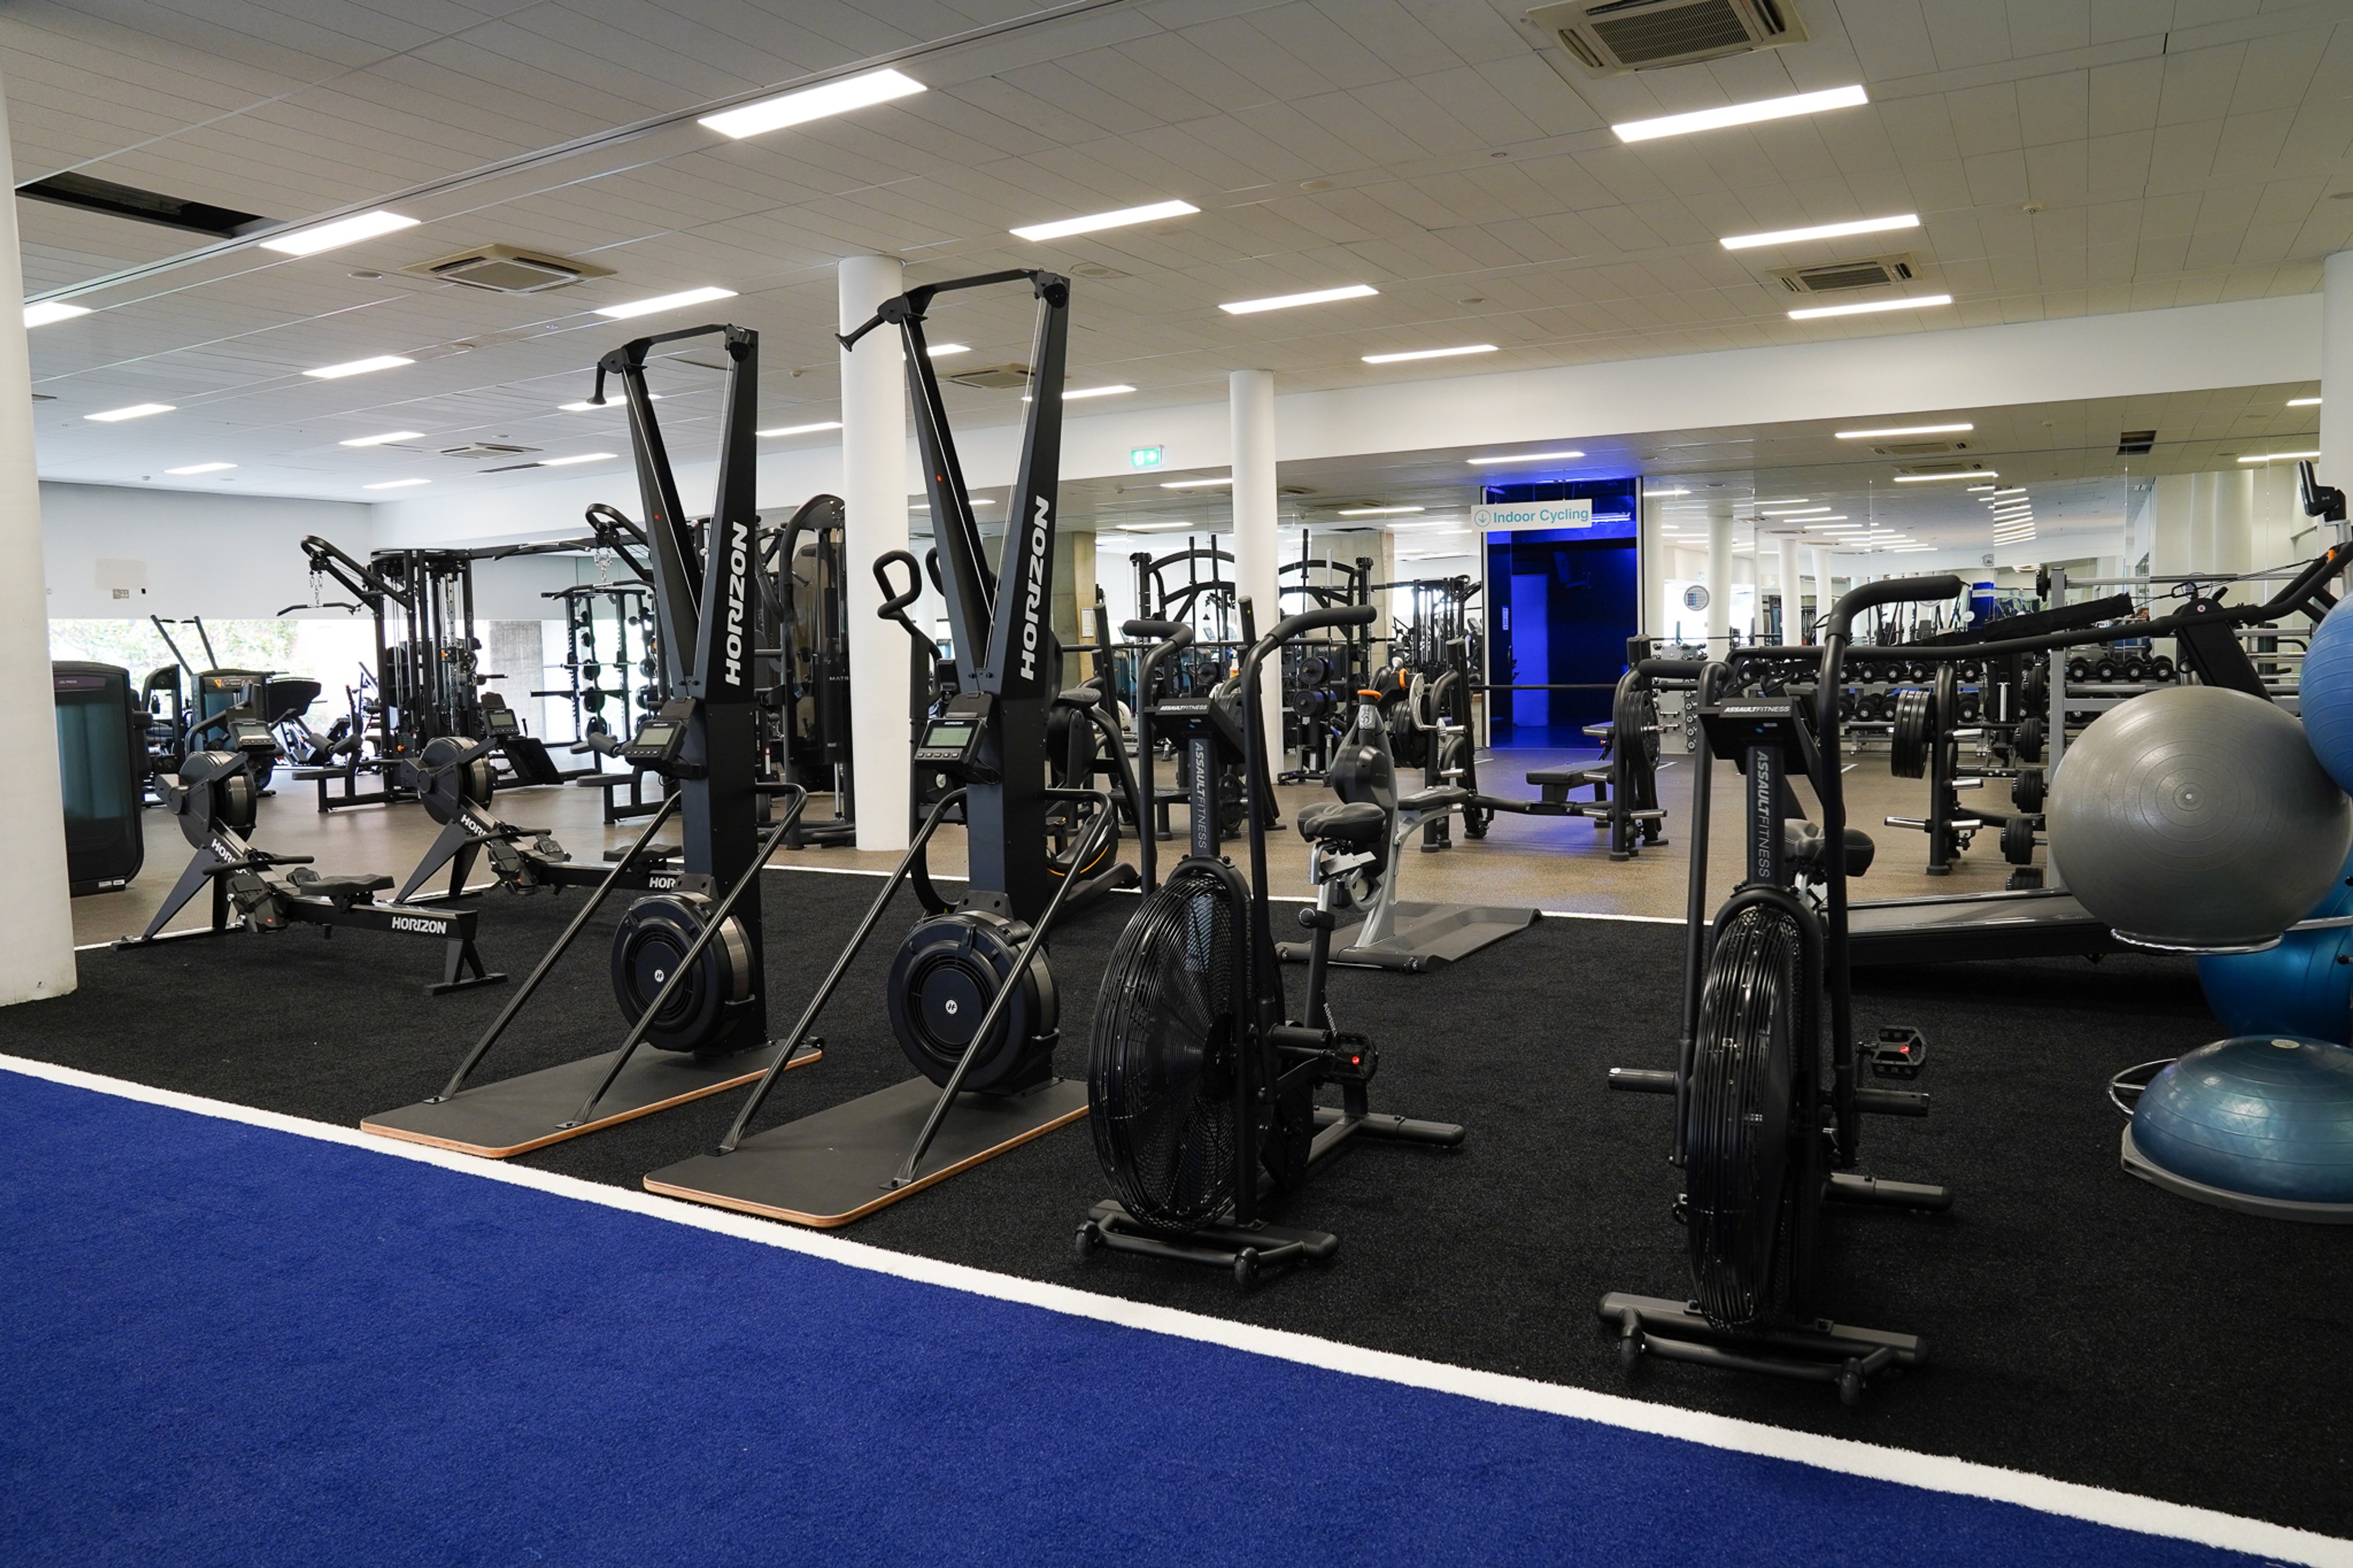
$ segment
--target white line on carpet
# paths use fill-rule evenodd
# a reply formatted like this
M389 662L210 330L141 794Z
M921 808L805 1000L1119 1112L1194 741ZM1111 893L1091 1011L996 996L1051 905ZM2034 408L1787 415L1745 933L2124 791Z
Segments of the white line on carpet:
M543 1171L482 1160L279 1113L129 1082L64 1067L0 1054L0 1069L105 1094L366 1151L686 1226L887 1275L1081 1318L1205 1342L1319 1368L1941 1492L2006 1503L2135 1532L2188 1540L2219 1548L2327 1568L2353 1568L2353 1542L2277 1524L1961 1459L1775 1427L1767 1425L1339 1343L1296 1332L1249 1325L885 1249L755 1218Z

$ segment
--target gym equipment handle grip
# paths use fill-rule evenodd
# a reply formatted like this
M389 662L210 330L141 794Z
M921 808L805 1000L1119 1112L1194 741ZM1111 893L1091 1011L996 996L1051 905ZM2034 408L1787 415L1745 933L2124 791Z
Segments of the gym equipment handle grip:
M1862 610L1883 604L1942 600L1957 597L1965 586L1957 575L1947 574L1880 581L1853 589L1838 600L1831 615L1831 633L1843 638L1850 632L1853 619Z
M1310 631L1322 628L1369 625L1377 617L1377 606L1366 605L1325 608L1307 611L1281 619L1261 640L1261 644L1280 644Z
M1135 640L1149 639L1155 642L1175 642L1180 647L1192 641L1192 627L1175 622L1155 619L1132 619L1124 623L1121 628L1124 636Z

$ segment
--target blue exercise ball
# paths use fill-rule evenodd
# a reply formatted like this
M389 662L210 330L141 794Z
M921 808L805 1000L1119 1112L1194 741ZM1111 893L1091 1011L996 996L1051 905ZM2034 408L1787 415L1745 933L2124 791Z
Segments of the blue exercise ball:
M2187 1195L2286 1217L2353 1221L2353 1049L2319 1039L2263 1035L2230 1038L2198 1048L2168 1066L2149 1084L2137 1101L2125 1149L2127 1168Z
M2353 1045L2353 927L2287 933L2274 948L2251 953L2203 955L2197 961L2200 979L2210 1007L2232 1035L2286 1034ZM2330 894L2306 913L2306 920L2353 915L2353 859L2348 859Z
M2300 678L2299 701L2307 739L2317 758L2340 787L2353 793L2353 618L2342 602L2329 611L2311 637Z

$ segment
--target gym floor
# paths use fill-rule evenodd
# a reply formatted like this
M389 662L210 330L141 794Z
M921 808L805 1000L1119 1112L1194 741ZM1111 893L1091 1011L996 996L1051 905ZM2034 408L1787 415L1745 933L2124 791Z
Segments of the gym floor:
M1873 971L1859 984L1857 1026L1915 1023L1930 1037L1936 1117L1868 1127L1871 1173L1953 1184L1951 1215L1838 1214L1830 1230L1829 1303L1842 1320L1926 1334L1932 1363L1845 1408L1822 1387L1654 1363L1630 1380L1592 1307L1605 1289L1673 1290L1684 1273L1662 1103L1606 1092L1604 1068L1668 1061L1677 1005L1687 761L1662 772L1671 847L1615 866L1586 822L1503 817L1487 841L1410 859L1408 893L1622 917L1551 920L1440 974L1335 974L1334 1009L1383 1048L1377 1105L1470 1128L1460 1152L1354 1152L1308 1184L1294 1216L1345 1237L1334 1266L1241 1295L1222 1274L1071 1252L1075 1220L1103 1186L1090 1137L1072 1128L1023 1146L828 1238L747 1219L729 1234L953 1289L863 1314L868 1288L773 1275L732 1284L734 1255L475 1194L476 1187L125 1109L147 1090L192 1096L273 1134L374 1145L355 1124L431 1091L512 988L423 997L438 955L409 937L358 931L83 953L77 993L0 1020L0 1138L26 1162L0 1215L0 1252L28 1259L16 1329L0 1336L0 1397L26 1414L16 1448L58 1541L114 1530L129 1562L174 1559L218 1496L243 1496L218 1457L281 1432L280 1384L322 1433L322 1474L467 1476L502 1420L540 1435L496 1472L518 1497L620 1461L580 1451L534 1377L637 1341L641 1306L674 1354L623 1355L614 1399L667 1408L681 1366L742 1370L747 1400L800 1413L813 1447L860 1471L883 1421L892 1445L965 1374L906 1357L974 1333L968 1295L1027 1291L1057 1311L1300 1357L1387 1356L1430 1379L1486 1378L1616 1434L1563 1473L1627 1476L1573 1506L1516 1481L1479 1494L1453 1478L1413 1528L1522 1532L1491 1560L1546 1561L1579 1517L1649 1519L1640 1497L1681 1487L1628 1434L1670 1432L1848 1471L1836 1486L1754 1469L1713 1484L1712 1552L1786 1531L1785 1513L1810 1498L1852 1511L1857 1476L1989 1497L2309 1562L2327 1558L2306 1531L2348 1531L2341 1337L2329 1329L2346 1237L2186 1204L2119 1172L2109 1075L2214 1037L2188 961L2152 957ZM457 1167L626 1208L644 1203L645 1174L712 1144L741 1101L731 1092L492 1166L448 1155ZM824 1059L779 1081L765 1126L901 1083L909 1070L877 1005L893 942L863 954L822 1023ZM764 883L772 1025L781 1033L874 896L873 878L783 869ZM336 872L406 870L436 832L416 805L317 816L307 790L265 801L259 842ZM501 1047L493 1079L579 1058L614 1039L604 913ZM2022 1551L1906 1500L1881 1526L1915 1562L2219 1561L2146 1536L2070 1542L2038 1525ZM1515 1429L1482 1436L1457 1413L1430 1430L1430 1457L1391 1454L1368 1429L1324 1459L1389 1497L1420 1471L1514 1477L1533 1438ZM76 1499L107 1495L58 1469L148 1439L90 1412L162 1400L214 1412L154 1466L164 1478L94 1525ZM1066 1073L1086 1058L1092 999L1130 904L1116 897L1078 912L1053 938ZM1058 1441L1068 1458L1158 1441L1102 1425L1155 1398L1114 1379L1102 1415L1067 1383L1014 1401L1030 1415L1085 1406L1065 1433L1024 1438L1012 1415L987 1427L1015 1453ZM571 896L483 901L483 948L491 967L520 974L578 906ZM590 860L628 831L604 829L589 790L513 791L501 808ZM85 942L138 927L184 859L166 821L151 816L153 861L132 891L76 900ZM1918 875L1915 835L1883 829L1874 893L1998 888L2003 869L1986 837L1950 879ZM1866 754L1849 775L1857 821L1917 810L1924 789ZM385 1379L406 1390L403 1420L456 1454L420 1461L384 1426ZM856 1397L770 1381L817 1375L838 1356L875 1360ZM294 1478L256 1517L307 1520L321 1510L299 1465L254 1471ZM112 1108L25 1086L26 1071L100 1074ZM872 872L892 858L827 849L780 859ZM1556 755L1517 752L1487 765L1496 793ZM1685 1561L1650 1528L1609 1562ZM895 1539L885 1556L969 1556L958 1546ZM1283 892L1304 892L1303 853L1286 833ZM402 1368L466 1364L445 1391ZM769 1354L780 1321L816 1359ZM766 1440L748 1427L713 1451L752 1454ZM765 1499L801 1489L765 1474L744 1483ZM1201 1392L1199 1409L1229 1414L1253 1402ZM659 1507L615 1516L631 1531L673 1516ZM2165 1508L2209 1510L2192 1531Z
M1547 910L1677 919L1685 913L1689 805L1694 772L1691 758L1667 755L1658 775L1668 843L1625 863L1609 860L1608 835L1585 819L1498 814L1484 841L1468 840L1455 821L1452 848L1407 856L1399 896L1411 900L1522 905ZM376 872L404 879L439 831L417 805L316 813L313 786L281 779L262 803L255 844L280 854L312 856L322 874ZM1892 776L1883 749L1855 752L1846 777L1850 822L1869 830L1880 847L1876 862L1855 896L1873 899L2000 889L2010 868L2000 858L1998 825L1982 833L1946 878L1925 875L1926 837L1915 830L1881 826L1883 816L1918 816L1926 807L1927 783ZM147 864L131 889L75 900L76 941L85 945L138 932L167 893L190 853L161 812L147 816ZM501 792L495 808L509 821L554 833L577 861L592 861L635 837L636 826L603 826L600 792L574 785ZM1592 761L1594 752L1516 749L1482 754L1480 785L1495 796L1534 800L1540 792L1524 782L1528 770ZM1740 811L1729 765L1720 764L1713 801L1712 907L1737 876L1733 844ZM774 865L888 871L897 856L843 847L779 850ZM1275 894L1308 897L1305 847L1288 830L1270 844L1282 870ZM933 866L942 875L960 875L965 866L962 829L950 826L936 840ZM1278 788L1287 824L1303 805L1329 797L1324 786L1304 784ZM2007 792L1997 784L1962 797L1965 805L2006 812ZM1163 845L1165 860L1182 855L1186 814L1180 804L1172 813L1178 838ZM200 926L207 917L201 896L174 923ZM811 821L830 815L830 796L810 802Z

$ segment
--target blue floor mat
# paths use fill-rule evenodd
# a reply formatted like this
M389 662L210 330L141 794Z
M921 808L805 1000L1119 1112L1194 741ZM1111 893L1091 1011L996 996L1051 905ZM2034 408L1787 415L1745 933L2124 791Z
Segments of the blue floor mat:
M975 1295L396 1157L0 1071L0 1563L1523 1563L1804 1564L2255 1562L2204 1546L1377 1380Z

